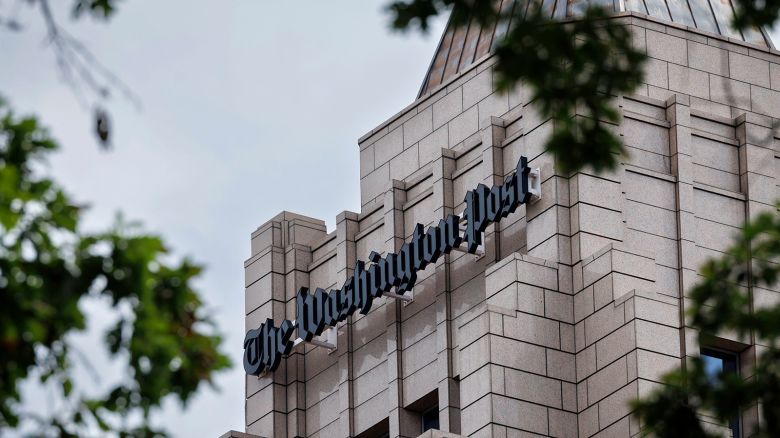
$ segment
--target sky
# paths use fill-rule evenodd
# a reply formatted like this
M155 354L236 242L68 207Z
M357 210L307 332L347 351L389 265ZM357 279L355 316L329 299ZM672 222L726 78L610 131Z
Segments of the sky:
M55 1L55 13L64 27L82 42L141 99L140 108L116 94L108 99L114 135L112 151L100 150L92 133L92 108L80 104L58 70L52 49L45 44L45 33L39 11L22 6L18 19L24 27L19 33L0 28L0 92L20 114L36 114L62 146L46 168L75 200L92 205L84 220L85 230L103 230L113 223L117 213L144 223L146 230L163 235L176 257L188 256L208 268L196 284L225 337L223 349L234 360L234 370L216 376L217 391L204 389L184 409L169 399L155 421L181 437L216 437L230 429L244 431L244 387L241 361L244 320L243 262L249 257L250 233L283 209L325 220L332 231L338 212L360 210L358 138L414 101L444 25L440 19L428 35L394 33L389 29L384 0L265 2L253 0L136 0L121 2L118 13L108 24L91 20L71 21L67 8L71 1ZM105 375L97 383L80 367L79 382L94 391L122 377L121 361L111 361L96 344L112 320L103 302L84 304L91 320L88 331L71 339ZM24 385L25 403L46 412L57 409L36 384ZM0 12L8 10L15 0L0 0Z

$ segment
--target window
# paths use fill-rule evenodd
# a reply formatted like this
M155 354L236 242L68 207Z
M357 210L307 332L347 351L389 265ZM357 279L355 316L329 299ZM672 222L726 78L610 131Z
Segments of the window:
M645 0L646 5L650 16L656 17L664 20L671 21L671 17L669 16L669 12L666 3L662 0Z
M438 430L440 426L439 421L439 415L438 406L434 406L434 407L425 411L421 414L422 432L432 429Z
M686 0L667 0L668 5L671 12L672 18L674 22L680 23L684 24L688 26L695 27L695 23L692 18L690 10Z
M730 352L707 348L701 349L701 355L704 365L705 372L711 383L715 382L717 377L720 373L739 374L739 363L737 354ZM733 437L737 438L741 436L740 429L740 422L738 417L729 420L729 428L731 429Z
M719 27L722 35L742 40L742 36L739 30L732 27L731 23L734 13L730 0L711 0L711 4Z

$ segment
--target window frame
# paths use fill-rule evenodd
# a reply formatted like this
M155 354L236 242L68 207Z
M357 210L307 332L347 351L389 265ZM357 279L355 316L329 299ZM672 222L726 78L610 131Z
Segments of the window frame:
M708 357L721 360L723 364L721 368L722 371L729 372L726 366L727 360L734 364L732 372L738 376L741 376L741 354L738 352L710 346L702 346L699 353L700 357ZM738 438L742 437L742 422L741 415L738 415L730 420L728 426L731 431L734 438Z

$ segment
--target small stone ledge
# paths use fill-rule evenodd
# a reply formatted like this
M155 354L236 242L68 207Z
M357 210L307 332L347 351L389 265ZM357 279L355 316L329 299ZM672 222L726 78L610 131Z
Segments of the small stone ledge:
M418 438L465 438L465 436L447 432L445 432L435 429L431 429L418 436Z
M263 437L256 435L240 432L234 430L230 430L219 437L220 438L263 438Z

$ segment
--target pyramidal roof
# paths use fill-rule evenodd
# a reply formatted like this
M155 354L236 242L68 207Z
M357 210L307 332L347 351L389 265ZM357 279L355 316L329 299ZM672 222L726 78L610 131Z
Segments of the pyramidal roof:
M423 96L441 84L465 70L476 61L489 54L497 41L513 26L523 18L529 7L536 8L541 7L552 19L560 19L577 16L582 13L589 4L598 4L618 12L630 11L698 29L707 32L732 38L765 47L773 47L766 31L762 29L754 29L743 31L734 28L730 25L734 12L731 0L519 0L497 0L503 15L511 15L512 19L485 27L481 26L476 20L470 19L467 25L457 26L450 20L447 24L420 90L418 97Z

